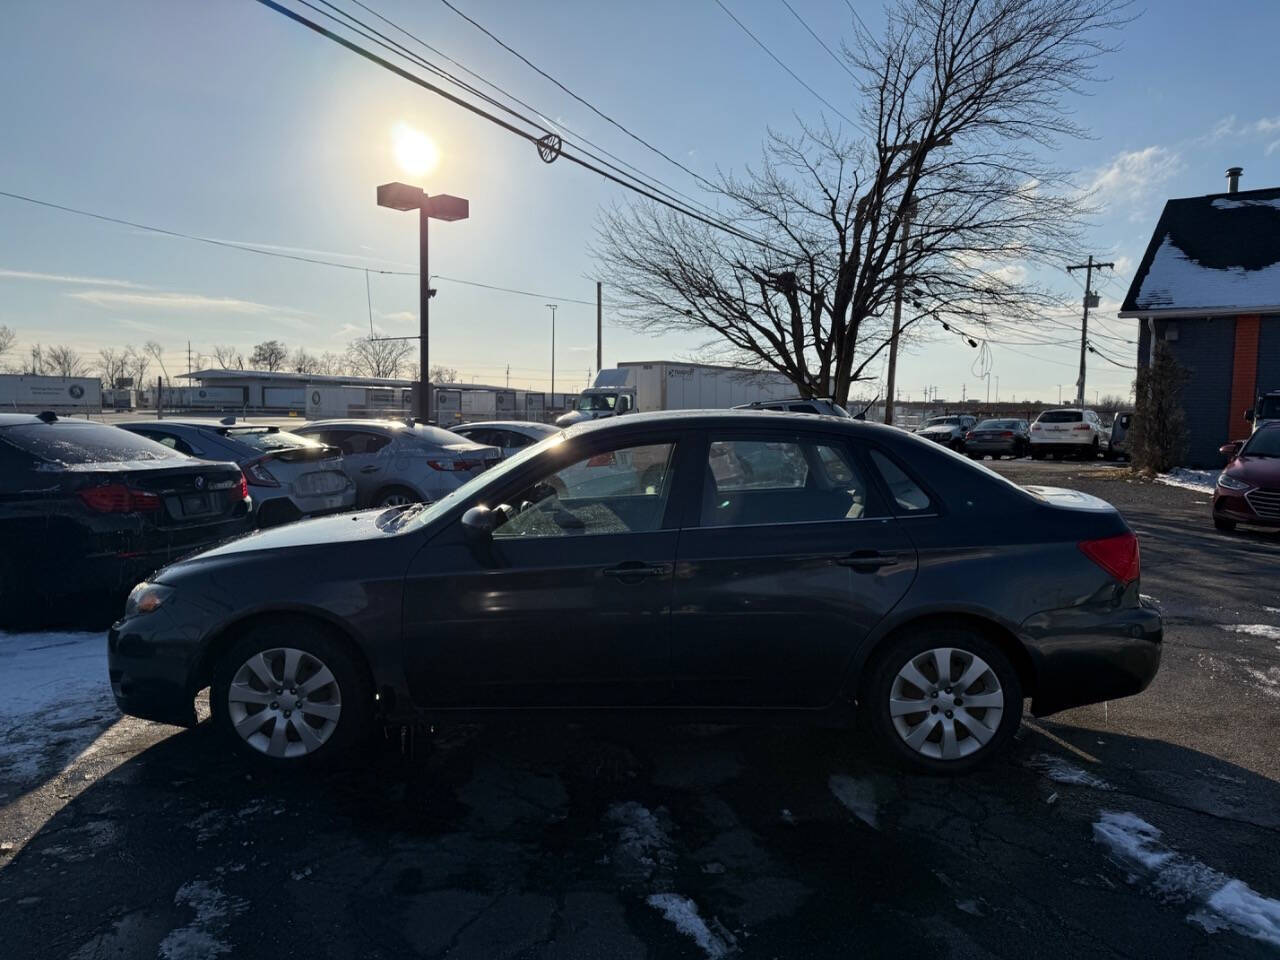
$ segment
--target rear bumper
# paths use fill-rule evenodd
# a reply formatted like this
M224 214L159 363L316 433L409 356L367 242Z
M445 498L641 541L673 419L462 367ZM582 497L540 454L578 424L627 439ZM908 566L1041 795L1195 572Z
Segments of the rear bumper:
M965 441L965 451L972 453L998 453L1005 454L1017 452L1022 446L1017 440L980 440L974 439Z
M1038 436L1033 434L1029 442L1032 448L1070 448L1075 449L1092 447L1096 443L1102 445L1100 440L1096 440L1093 435L1081 433L1077 436L1068 436L1049 438Z
M1159 670L1164 627L1157 611L1142 606L1103 610L1077 607L1042 612L1027 619L1018 631L1031 658L1037 679L1031 712L1040 717L1070 708L1135 695L1146 688Z

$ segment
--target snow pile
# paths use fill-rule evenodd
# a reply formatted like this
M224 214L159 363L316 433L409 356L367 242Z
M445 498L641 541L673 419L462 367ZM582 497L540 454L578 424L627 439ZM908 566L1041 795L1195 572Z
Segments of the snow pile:
M859 819L874 829L878 829L878 811L873 784L865 780L860 780L844 775L832 775L829 779L829 788L838 801Z
M44 770L62 768L120 716L111 694L106 659L106 637L99 633L42 632L34 633L0 634L0 780L28 783Z
M670 866L675 858L667 832L658 816L666 814L661 807L657 816L637 801L611 805L606 818L618 826L618 841L615 847L614 858L621 873L632 879L648 879L660 868Z
M1110 790L1114 789L1107 781L1083 769L1072 764L1060 757L1045 753L1041 753L1031 757L1027 764L1031 769L1035 770L1054 782L1072 785L1079 785L1101 790Z
M1166 235L1154 257L1135 303L1138 308L1254 307L1273 306L1280 303L1280 264L1274 263L1257 270L1246 270L1242 265L1221 269L1206 266L1190 258Z
M736 946L736 941L732 934L717 923L718 932L714 932L701 917L695 903L689 898L673 893L661 893L648 896L646 903L663 913L664 917L676 927L679 932L692 938L708 957L714 960L728 956Z
M1257 688L1264 693L1274 697L1280 698L1280 667L1269 667L1263 670L1245 666L1245 672L1258 684Z
M1263 897L1242 881L1226 876L1195 859L1178 853L1160 843L1161 831L1133 813L1104 811L1094 826L1094 837L1125 864L1142 868L1151 874L1154 888L1163 897L1176 902L1196 903L1198 907L1186 918L1211 933L1229 929L1280 948L1280 901Z
M1280 640L1280 627L1267 624L1219 624L1220 628L1228 631L1274 640Z
M1167 473L1159 474L1154 478L1157 482L1202 493L1212 493L1216 487L1217 479L1221 471L1184 468L1175 468Z
M227 895L206 881L196 880L182 885L175 894L174 904L191 908L196 913L192 923L168 933L159 946L159 956L165 960L207 960L231 952L231 947L222 939L231 916L245 912L248 905L245 901Z

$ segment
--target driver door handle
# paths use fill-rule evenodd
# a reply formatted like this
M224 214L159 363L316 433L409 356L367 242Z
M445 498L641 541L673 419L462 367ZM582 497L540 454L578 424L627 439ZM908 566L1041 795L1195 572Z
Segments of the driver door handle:
M881 568L896 565L900 559L898 554L867 550L865 551L856 551L850 554L838 557L834 560L837 564L848 567L859 572L873 572Z
M638 561L628 561L617 566L602 569L602 575L615 578L625 583L637 583L648 578L668 576L672 570L672 564L656 563L646 563Z
M380 467L376 465L368 465L361 468L359 472L365 474L369 474L377 472L380 470Z

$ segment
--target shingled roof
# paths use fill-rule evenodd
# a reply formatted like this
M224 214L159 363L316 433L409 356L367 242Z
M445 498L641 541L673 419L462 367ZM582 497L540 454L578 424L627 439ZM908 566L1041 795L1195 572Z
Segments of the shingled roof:
M1119 313L1119 317L1231 315L1245 313L1280 313L1280 188L1168 200Z

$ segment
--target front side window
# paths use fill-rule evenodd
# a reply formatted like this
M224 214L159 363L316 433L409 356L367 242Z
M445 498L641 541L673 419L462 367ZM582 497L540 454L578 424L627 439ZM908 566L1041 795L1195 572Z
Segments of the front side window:
M674 446L673 442L629 447L599 453L559 469L524 488L497 509L507 518L492 534L496 540L506 539L636 533L660 529L670 492Z
M335 431L329 434L328 442L332 443L337 446L345 456L349 456L375 453L390 443L390 437L384 435L361 431L353 430L351 431Z
M713 440L708 448L701 519L701 526L735 526L861 519L867 508L866 486L851 453L843 444L803 439L786 440L737 438Z

